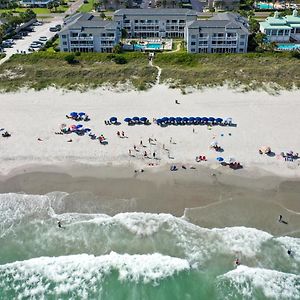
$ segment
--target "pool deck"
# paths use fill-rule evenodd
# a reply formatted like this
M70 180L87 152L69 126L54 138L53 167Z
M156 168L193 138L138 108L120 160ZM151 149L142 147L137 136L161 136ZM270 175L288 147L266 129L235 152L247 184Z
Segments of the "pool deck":
M147 39L128 39L124 40L124 49L129 50L131 49L129 48L133 48L131 42L134 41L136 42L136 46L135 44L136 49L141 49L144 51L171 51L172 49L173 42L172 39L164 39L154 38L151 38ZM156 44L160 44L160 47L147 47L148 43L150 45Z

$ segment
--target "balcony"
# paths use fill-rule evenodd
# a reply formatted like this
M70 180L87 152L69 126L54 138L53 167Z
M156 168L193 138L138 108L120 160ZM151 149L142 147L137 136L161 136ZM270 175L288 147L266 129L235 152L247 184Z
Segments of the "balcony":
M93 37L70 37L70 41L93 41Z

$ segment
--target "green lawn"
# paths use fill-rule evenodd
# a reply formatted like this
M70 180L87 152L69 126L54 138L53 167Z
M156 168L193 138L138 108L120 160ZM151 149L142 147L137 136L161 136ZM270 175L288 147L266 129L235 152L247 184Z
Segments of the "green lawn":
M95 0L88 0L88 3L84 3L78 10L80 12L91 12L94 8L94 4Z
M37 15L42 14L59 13L65 12L68 8L67 6L62 6L60 5L56 10L56 12L54 9L50 11L48 8L32 8L32 9ZM0 9L0 14L6 12L10 12L15 13L24 12L28 9L26 8L17 8L15 9Z

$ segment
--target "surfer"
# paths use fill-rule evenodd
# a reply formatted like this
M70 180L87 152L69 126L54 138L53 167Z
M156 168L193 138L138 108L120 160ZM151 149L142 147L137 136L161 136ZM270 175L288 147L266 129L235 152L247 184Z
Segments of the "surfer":
M63 228L61 224L61 220L60 222L58 219L57 224L59 228Z
M293 255L292 254L292 250L290 249L288 249L287 252L288 255L292 257Z
M236 266L239 266L240 265L240 261L237 257L234 262Z

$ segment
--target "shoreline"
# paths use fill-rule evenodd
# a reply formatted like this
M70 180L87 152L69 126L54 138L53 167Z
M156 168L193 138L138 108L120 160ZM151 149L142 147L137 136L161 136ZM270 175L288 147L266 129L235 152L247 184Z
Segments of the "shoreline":
M181 217L194 224L207 228L218 228L238 226L253 227L270 233L274 235L287 235L300 237L300 205L298 199L300 191L299 181L289 180L283 177L252 174L228 174L214 170L214 177L210 169L204 168L181 170L170 172L166 167L154 172L145 169L145 172L136 174L132 168L126 167L107 166L101 168L89 165L72 164L74 165L44 166L24 166L23 170L19 169L8 176L2 176L0 182L0 193L20 193L44 195L56 191L69 193L65 196L68 203L60 213L69 212L92 213L104 213L110 215L126 212L169 213L177 217ZM286 226L278 223L277 219L280 214L290 223Z

